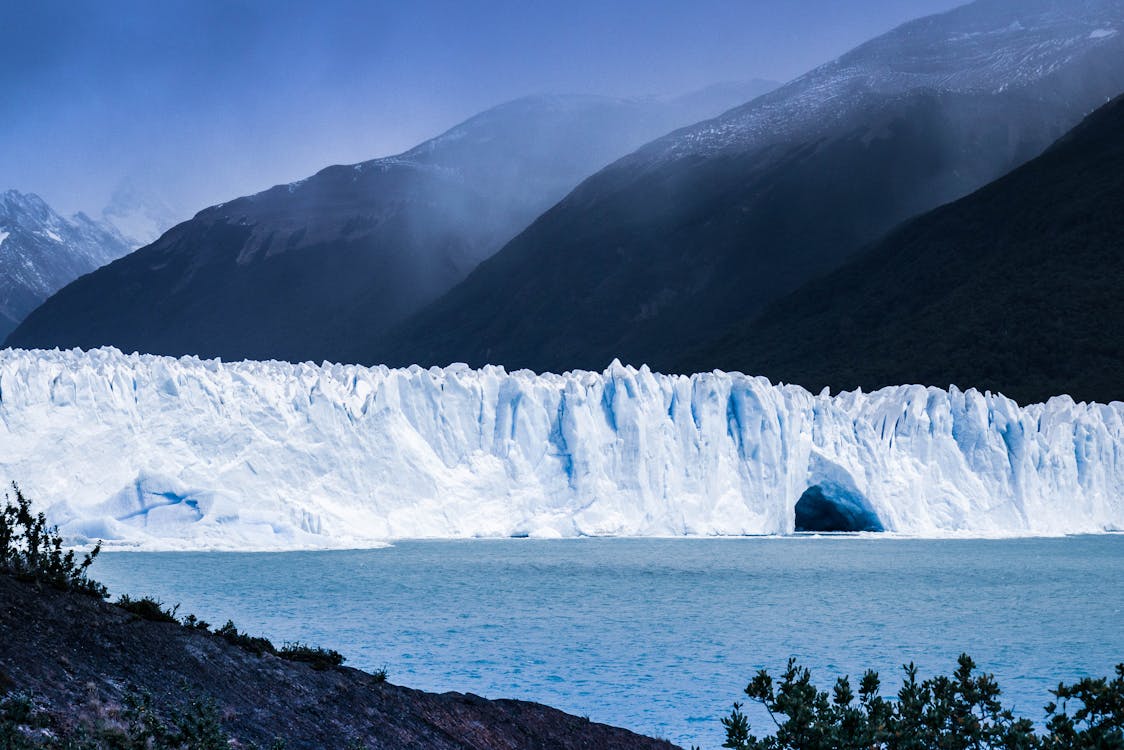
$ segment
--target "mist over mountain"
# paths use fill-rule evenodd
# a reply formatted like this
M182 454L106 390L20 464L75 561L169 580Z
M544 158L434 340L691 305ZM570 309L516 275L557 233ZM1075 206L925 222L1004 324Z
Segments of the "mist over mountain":
M584 178L639 145L678 126L721 112L774 86L764 81L720 86L677 99L619 99L591 96L535 96L498 106L401 155L348 166L331 166L307 179L209 208L167 232L155 243L65 289L46 304L7 343L12 346L59 347L113 345L127 351L215 356L231 359L348 360L358 356L366 342L444 293Z
M548 371L602 367L614 358L671 370L695 349L812 278L831 270L905 219L972 192L1037 155L1094 109L1124 89L1124 1L981 0L949 12L909 23L744 106L655 141L591 177L440 300L370 347L360 361L392 364L492 363Z
M855 260L771 305L757 320L743 324L718 341L681 359L682 369L718 366L760 374L813 389L876 389L888 384L915 383L931 385L968 384L1001 392L1023 403L1042 401L1059 393L1104 403L1124 398L1124 300L1119 287L1124 271L1124 98L1118 98L1092 115L1039 158L972 195L905 224Z
M0 194L0 336L7 336L25 316L51 294L76 278L128 252L129 245L113 228L80 213L69 219L62 217L37 195L9 190Z
M186 217L183 212L172 207L156 188L140 184L134 180L125 180L113 192L109 202L102 211L102 219L116 229L134 249L145 246L155 241L166 231Z

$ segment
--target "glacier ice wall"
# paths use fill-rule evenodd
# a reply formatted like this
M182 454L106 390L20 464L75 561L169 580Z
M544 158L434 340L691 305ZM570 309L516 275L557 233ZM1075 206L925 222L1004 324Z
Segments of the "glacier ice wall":
M107 349L91 351L0 351L0 479L15 480L34 498L51 501L49 516L70 536L152 548L289 548L369 545L381 539L418 537L779 534L793 531L796 502L812 486L832 487L866 503L888 531L927 536L1085 533L1124 529L1124 404L1076 404L1066 396L1025 408L999 395L911 386L828 396L737 374L666 376L613 364L605 373L536 374L495 368L395 369L265 362L231 363L132 355Z

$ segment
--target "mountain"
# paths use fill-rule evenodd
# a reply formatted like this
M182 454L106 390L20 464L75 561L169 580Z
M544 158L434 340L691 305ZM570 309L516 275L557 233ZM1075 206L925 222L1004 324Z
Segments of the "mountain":
M113 226L134 249L151 244L170 228L181 221L183 216L164 199L156 188L145 185L135 179L127 179L117 186L102 213L103 221Z
M740 374L660 375L615 364L605 371L538 375L497 368L398 369L251 361L231 363L99 351L0 351L0 476L17 478L29 496L56 499L46 514L72 541L97 540L121 548L262 550L365 547L389 538L645 536L784 534L796 530L876 529L922 536L1056 535L1124 530L1124 404L1077 404L1067 396L1023 407L999 394L909 386L832 396Z
M891 383L966 384L998 390L1024 403L1043 400L1056 393L1105 402L1124 399L1124 295L1124 96L1103 107L1037 159L974 194L905 224L858 258L770 306L757 320L742 325L715 343L683 359L682 367L719 366L744 370L813 388L877 388Z
M127 253L130 249L125 240L110 227L80 213L69 219L62 217L37 195L9 190L0 194L0 337L7 336L28 314L53 293L75 279Z
M537 96L498 106L401 155L348 166L332 166L307 179L206 209L166 233L155 243L63 290L49 301L7 342L14 346L94 347L107 344L141 352L297 360L347 360L357 356L353 346L397 323L443 293L588 175L639 145L682 124L722 111L749 96L745 86L726 86L671 100L627 100L588 96ZM756 81L747 88L761 92L770 85Z
M905 219L969 193L1037 155L1094 109L1124 89L1124 0L980 0L949 12L907 23L753 102L655 141L591 177L450 292L382 340L374 340L360 361L393 364L493 363L545 371L602 367L614 357L663 369L674 368L684 355L817 275L829 271Z

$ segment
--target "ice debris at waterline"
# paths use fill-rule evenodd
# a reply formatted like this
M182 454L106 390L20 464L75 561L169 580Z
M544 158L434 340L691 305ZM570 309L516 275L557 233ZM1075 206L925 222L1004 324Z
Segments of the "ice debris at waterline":
M369 545L380 539L412 537L780 534L795 531L798 501L803 525L847 523L919 536L1090 533L1124 529L1124 404L1075 404L1068 396L1024 408L999 395L909 386L832 397L737 374L661 375L614 364L604 373L533 374L497 368L396 369L266 362L231 363L132 355L105 348L93 351L0 351L0 478L18 480L32 497L55 500L48 513L67 536L154 548L289 548Z

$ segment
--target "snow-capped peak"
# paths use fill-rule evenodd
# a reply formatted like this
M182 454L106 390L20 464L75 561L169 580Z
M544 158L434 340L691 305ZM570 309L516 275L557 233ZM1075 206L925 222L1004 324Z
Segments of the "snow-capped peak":
M8 190L0 194L0 339L7 336L13 326L48 296L80 275L88 272L125 254L130 249L123 239L110 227L101 224L80 213L68 220L60 216L41 198L34 194Z

